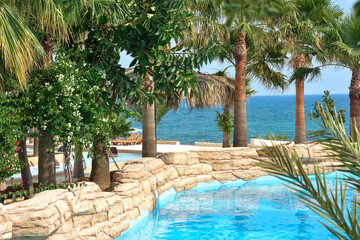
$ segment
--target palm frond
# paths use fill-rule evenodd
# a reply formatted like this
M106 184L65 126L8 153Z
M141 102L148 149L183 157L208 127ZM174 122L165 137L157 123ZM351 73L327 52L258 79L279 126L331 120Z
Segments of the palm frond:
M358 220L358 202L356 194L350 202L346 197L347 193L349 187L357 192L360 188L360 183L359 179L360 173L359 167L360 153L360 139L355 142L351 141L347 135L342 120L336 114L334 118L328 109L324 109L320 107L321 122L318 122L323 130L312 132L312 137L325 146L325 151L330 153L329 157L335 158L342 163L341 170L351 174L352 175L343 175L341 179L337 178L335 182L335 191L328 188L325 172L320 170L318 163L314 160L315 183L312 182L304 169L302 160L296 153L290 154L285 146L273 146L271 150L269 147L264 146L266 155L270 160L262 160L260 165L266 168L270 172L286 182L289 189L300 201L322 218L321 224L335 236L340 239L360 239L360 234ZM356 136L360 137L358 132Z
M321 71L320 67L316 67L312 68L298 68L295 73L291 76L289 82L291 83L297 79L305 78L306 80L311 81L315 79L316 78L320 78L321 76Z
M44 51L34 35L26 26L17 13L13 11L10 7L3 3L0 3L0 70L0 79L3 81L11 77L15 77L22 89L26 84L26 80L27 72L34 62L41 60L41 57L45 55Z

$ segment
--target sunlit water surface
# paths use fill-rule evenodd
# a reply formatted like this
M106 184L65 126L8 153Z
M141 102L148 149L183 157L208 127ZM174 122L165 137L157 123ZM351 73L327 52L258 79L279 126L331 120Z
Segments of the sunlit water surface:
M316 219L320 218L301 204L293 195L286 190L281 181L274 177L265 176L249 182L240 180L223 185L217 184L206 184L201 187L175 194L171 194L159 203L156 209L137 224L122 234L118 239L132 240L163 239L175 240L179 239L252 239L270 239L274 240L281 239L313 239L322 240L335 239ZM336 173L328 174L329 185L333 186ZM349 198L353 194L349 192Z

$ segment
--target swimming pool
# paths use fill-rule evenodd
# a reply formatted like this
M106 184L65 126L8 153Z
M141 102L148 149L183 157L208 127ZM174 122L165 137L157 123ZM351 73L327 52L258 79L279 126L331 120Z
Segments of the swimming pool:
M316 219L320 219L319 217L300 203L292 194L287 191L280 180L271 176L264 176L252 181L244 181L240 180L223 184L218 182L201 185L193 189L179 193L169 194L163 200L159 200L157 208L128 230L123 233L118 239L130 240L163 239L179 240L184 239L268 239L274 240L281 239L315 239L320 240L334 238ZM334 185L336 173L328 174L328 183ZM348 196L353 196L350 191Z
M123 162L133 160L131 159L141 158L142 156L141 154L127 153L117 153L119 154L115 157L114 158L116 162ZM88 157L88 152L83 152L83 155L86 163L86 167L91 167L92 161L92 159ZM31 170L32 175L38 175L38 167L36 164L34 167L30 167L30 172ZM64 171L64 163L60 163L60 164L56 169L57 172L60 172ZM13 178L21 178L21 174L20 173L14 175ZM113 161L111 157L109 157L109 160L110 164L114 162ZM74 162L72 160L72 166L74 166Z

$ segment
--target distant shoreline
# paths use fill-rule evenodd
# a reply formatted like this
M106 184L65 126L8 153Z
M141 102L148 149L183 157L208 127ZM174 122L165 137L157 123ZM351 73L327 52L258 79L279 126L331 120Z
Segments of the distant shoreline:
M272 95L273 94L266 95L262 95L263 94L259 95L254 95L250 97L275 97L279 96L280 97L285 96L289 97L287 96L294 96L294 97L297 95L293 94L278 94L274 95L276 94ZM323 93L321 94L306 94L303 96L320 96L324 95ZM334 94L330 93L330 96L337 95L348 95L348 93L344 93L340 94L339 93L335 94L334 92Z

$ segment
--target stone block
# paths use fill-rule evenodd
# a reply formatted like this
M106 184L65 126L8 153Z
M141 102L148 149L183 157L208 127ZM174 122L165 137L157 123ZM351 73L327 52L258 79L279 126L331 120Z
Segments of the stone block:
M213 182L215 180L211 174L207 174L209 175L200 175L196 176L196 182Z
M125 214L121 214L123 215L120 215L115 218L111 219L111 226L112 226L109 230L108 234L113 238L115 238L119 237L122 232L126 230L130 227L130 218Z
M60 227L56 232L56 234L64 234L71 233L73 230L74 224L73 226L73 221L70 217L70 219L65 222L65 223L60 226Z
M234 170L247 169L251 168L249 167L257 166L255 165L259 162L257 160L249 158L237 158L232 160L232 164L234 168Z
M179 175L175 167L171 165L168 165L167 167L168 179L171 180L177 179L179 176Z
M161 158L166 165L190 165L194 164L199 163L198 159L195 156L197 155L193 154L189 154L185 152L181 152L177 153L166 153L161 156Z
M131 211L134 207L133 200L131 197L129 198L122 199L122 201L124 208L124 212L128 212Z
M96 213L108 211L109 207L107 200L104 198L99 198L94 201L94 205Z
M158 170L158 169L163 168L166 166L164 162L160 159L156 158L143 158L146 160L143 163L147 171L151 173Z
M237 180L238 178L231 173L233 172L213 172L212 174L213 178L221 182L221 183L225 183L226 181L233 180Z
M246 181L250 181L255 179L261 176L268 175L270 174L258 169L254 169L252 170L242 170L234 171L233 174L234 175L238 178Z
M139 192L136 196L135 194L132 198L134 207L135 206L139 206L141 202L142 203L144 200L145 196L144 192Z
M250 158L255 158L259 157L259 156L255 148L245 147L236 147L238 148L233 148L229 149L229 154L230 152L231 159L235 159Z
M140 179L144 177L146 173L146 169L144 165L142 164L130 164L126 165L119 171L114 174L114 178L118 179L117 180L117 182L119 178L122 179Z
M108 219L114 218L115 217L123 213L124 211L124 207L122 202L116 202L118 203L114 203L114 204L109 206L108 215Z
M93 226L98 223L104 222L108 220L108 213L106 212L101 212L94 214L91 221L91 225ZM109 214L112 213L112 214L114 213L109 210Z
M153 174L156 178L156 186L158 187L166 183L167 179L168 179L168 175L166 169L162 168L164 169L159 169L159 170L153 173Z
M215 171L230 171L234 169L233 162L230 160L212 160L211 162L212 170Z
M200 163L198 164L191 165L185 166L180 166L176 165L174 166L179 174L179 176L184 176L201 175L208 174L212 172L212 167L210 164Z
M203 150L197 152L199 157L199 162L202 163L212 163L213 160L219 160L217 161L226 160L230 160L231 158L230 153L226 151L212 150Z
M135 208L131 210L127 212L126 211L126 215L131 219L135 219L139 217L140 215L139 209L137 208Z
M174 187L177 192L183 191L184 190L188 190L194 187L198 184L196 180L196 177L182 177L182 178L175 180L174 181Z
M93 214L89 215L85 215L75 216L73 217L74 231L80 231L87 228L90 228L91 226L93 215Z
M122 196L126 196L130 197L136 195L140 192L142 191L142 187L139 182L136 182L132 183L124 183L116 186L113 191L117 193L118 195Z
M82 201L76 204L73 204L72 209L73 207L73 216L79 216L87 214L91 214L95 213L95 209L92 201Z
M141 181L140 180L141 187L142 185L142 191L145 193L143 194L148 194L152 191L152 187L150 181L151 180L146 179Z

